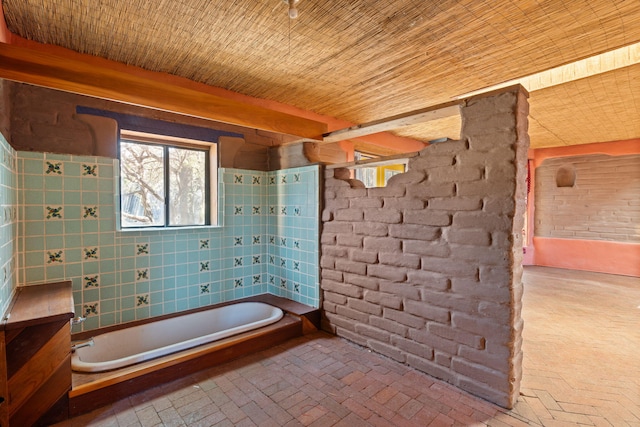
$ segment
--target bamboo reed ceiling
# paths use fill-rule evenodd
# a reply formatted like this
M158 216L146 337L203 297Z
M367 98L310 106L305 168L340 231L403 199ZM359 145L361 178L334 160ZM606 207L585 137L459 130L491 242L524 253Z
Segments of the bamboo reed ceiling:
M283 0L220 1L216 0L2 0L8 30L24 38L59 46L156 71L166 72L255 97L269 99L357 123L364 123L447 101L460 94L535 73L640 41L640 0L519 0L503 1L447 0L346 1L300 0L298 20L289 20ZM637 89L640 76L638 65L531 93L531 140L534 147L575 144L640 137L640 93ZM448 119L401 129L395 133L426 141L447 136L455 137L460 125L456 120ZM630 117L629 123L618 126L620 117Z
M564 84L532 92L530 98L529 132L531 140L536 140L536 147L551 147L561 145L572 145L584 143L584 135L588 136L588 142L603 142L636 138L640 137L640 64ZM546 123L557 123L563 126L548 127Z

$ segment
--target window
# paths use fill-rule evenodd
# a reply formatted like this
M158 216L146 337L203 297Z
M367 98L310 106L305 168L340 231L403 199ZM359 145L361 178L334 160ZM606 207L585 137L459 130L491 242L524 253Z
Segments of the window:
M382 160L378 162L379 156L355 151L354 155L356 163L365 164L373 163L371 167L360 167L355 170L355 178L363 182L366 188L377 187L384 187L387 185L387 181L393 176L406 171L406 160L400 160L397 162L390 162Z
M120 216L121 228L166 227L177 227L215 225L217 218L216 188L217 178L217 164L216 145L200 141L122 130L120 141Z

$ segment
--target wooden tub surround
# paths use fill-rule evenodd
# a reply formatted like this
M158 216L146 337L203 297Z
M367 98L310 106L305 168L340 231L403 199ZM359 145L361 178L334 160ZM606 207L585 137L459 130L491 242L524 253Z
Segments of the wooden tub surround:
M45 426L87 412L148 388L185 376L218 364L277 345L291 338L316 330L319 325L319 310L282 298L270 295L261 295L221 304L225 305L246 301L260 301L279 307L287 313L280 321L265 327L139 364L108 372L93 374L71 373L71 342L70 321L74 316L71 281L56 283L19 287L0 326L0 427L17 426ZM80 340L128 325L120 326L74 334L73 339ZM165 317L177 316L186 313L176 313ZM149 319L138 324L158 319Z
M319 318L319 310L282 298L271 295L261 295L221 304L227 305L239 302L252 301L264 302L278 307L285 311L285 316L274 324L251 331L145 362L107 372L97 373L73 373L73 385L69 395L69 415L74 416L90 411L146 389L255 352L266 349L292 338L317 329ZM83 340L116 329L150 321L146 320L125 325L84 332L72 335L74 340ZM151 321L216 307L212 306L150 319Z
M70 321L74 316L74 310L71 281L61 282L41 285L18 287L1 325L0 332L0 395L3 399L0 405L0 423L3 427L10 426L30 426L46 425L69 418L69 402L68 393L71 389L71 342Z

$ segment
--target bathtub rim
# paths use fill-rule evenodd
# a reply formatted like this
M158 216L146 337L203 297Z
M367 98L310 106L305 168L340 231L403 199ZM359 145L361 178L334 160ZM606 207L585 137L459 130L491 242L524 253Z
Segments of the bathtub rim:
M226 306L244 302L262 302L279 308L286 313L290 313L303 318L306 323L303 327L309 331L321 329L320 320L320 309L305 305L282 297L267 293L257 295L223 302L177 312L166 314L105 327L72 333L71 337L71 341L82 341L105 333L166 319L182 316L193 313L210 310L214 308Z
M191 313L180 312L180 316L161 319L154 317L152 322L146 322L142 324L134 325L127 323L127 327L99 334L91 334L95 338L105 334L123 332L129 329L181 317L192 315L198 313L203 313L241 304L258 304L271 311L269 316L253 322L243 324L227 329L218 331L205 335L195 337L141 352L102 362L84 362L79 354L72 350L72 371L78 373L94 373L107 372L141 363L175 353L194 348L257 329L276 323L285 316L285 311L279 307L259 301L234 301L233 303L219 306L206 306L207 310L201 310ZM165 354L156 354L170 348ZM212 339L204 339L213 336L218 336ZM254 327L248 328L249 324Z

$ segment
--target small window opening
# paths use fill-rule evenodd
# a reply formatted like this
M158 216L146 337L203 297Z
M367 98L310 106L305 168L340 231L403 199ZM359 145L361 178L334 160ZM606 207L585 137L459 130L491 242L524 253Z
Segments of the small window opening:
M407 159L397 159L390 162L382 160L378 161L380 157L376 155L355 151L354 158L356 165L361 164L373 164L370 166L364 166L355 168L355 178L361 181L366 188L379 187L385 187L389 179L395 175L406 172L407 168Z

